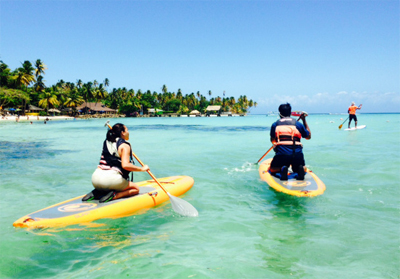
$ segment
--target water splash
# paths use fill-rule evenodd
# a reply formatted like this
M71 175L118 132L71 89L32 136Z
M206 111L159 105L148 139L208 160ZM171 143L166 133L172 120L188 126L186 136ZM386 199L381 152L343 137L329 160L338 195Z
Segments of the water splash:
M249 172L254 170L254 164L249 162L245 162L241 167L236 167L229 169L231 168L224 168L225 172L226 170L229 175L230 175L238 173L244 173Z

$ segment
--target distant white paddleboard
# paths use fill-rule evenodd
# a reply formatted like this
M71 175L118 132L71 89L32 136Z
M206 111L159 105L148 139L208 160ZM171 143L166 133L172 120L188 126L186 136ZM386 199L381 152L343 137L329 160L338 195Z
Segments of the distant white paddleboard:
M354 128L348 128L343 130L350 131L357 130L366 128L366 125L359 125L361 126L357 126L357 128L353 127Z

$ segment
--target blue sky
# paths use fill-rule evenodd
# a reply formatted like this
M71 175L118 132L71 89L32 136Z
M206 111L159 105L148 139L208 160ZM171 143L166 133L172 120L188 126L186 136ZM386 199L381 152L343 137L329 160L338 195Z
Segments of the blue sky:
M13 70L19 67L24 60L35 61L40 58L48 67L45 76L45 83L49 86L60 80L75 82L80 78L84 82L110 80L110 89L122 87L160 92L164 83L172 93L180 88L184 95L199 91L207 97L210 89L213 97L222 95L238 97L243 94L259 104L250 113L265 113L276 110L280 103L290 102L294 110L305 110L311 113L327 112L346 113L351 101L364 104L361 112L400 112L400 41L399 1L295 1L211 1L178 1L128 0L108 1L0 0L0 59Z

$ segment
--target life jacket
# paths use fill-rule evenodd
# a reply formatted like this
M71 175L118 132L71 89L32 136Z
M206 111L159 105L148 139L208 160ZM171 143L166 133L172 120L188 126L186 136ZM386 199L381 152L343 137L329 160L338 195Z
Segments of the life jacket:
M298 145L302 146L301 142L300 141L301 137L302 137L300 132L296 127L296 120L290 117L284 117L286 118L282 118L276 122L275 134L276 140L276 145L294 145L292 146Z
M127 178L128 180L130 171L125 170L122 166L121 159L119 155L118 150L119 146L124 143L129 145L130 149L130 153L131 155L131 147L129 143L123 139L117 137L116 142L112 142L105 140L103 144L103 148L101 157L99 165L99 168L106 170L112 169L117 171L121 173L121 174L126 180ZM130 160L133 164L132 156L130 155Z
M356 106L350 106L348 110L349 112L349 114L354 115L356 114L356 111L358 107Z

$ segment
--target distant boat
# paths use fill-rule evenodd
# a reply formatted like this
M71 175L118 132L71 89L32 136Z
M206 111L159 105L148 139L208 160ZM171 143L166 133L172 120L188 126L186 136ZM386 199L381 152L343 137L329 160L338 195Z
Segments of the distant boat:
M290 114L293 116L297 116L298 117L302 115L303 113L307 116L308 116L307 112L303 111L294 111Z

